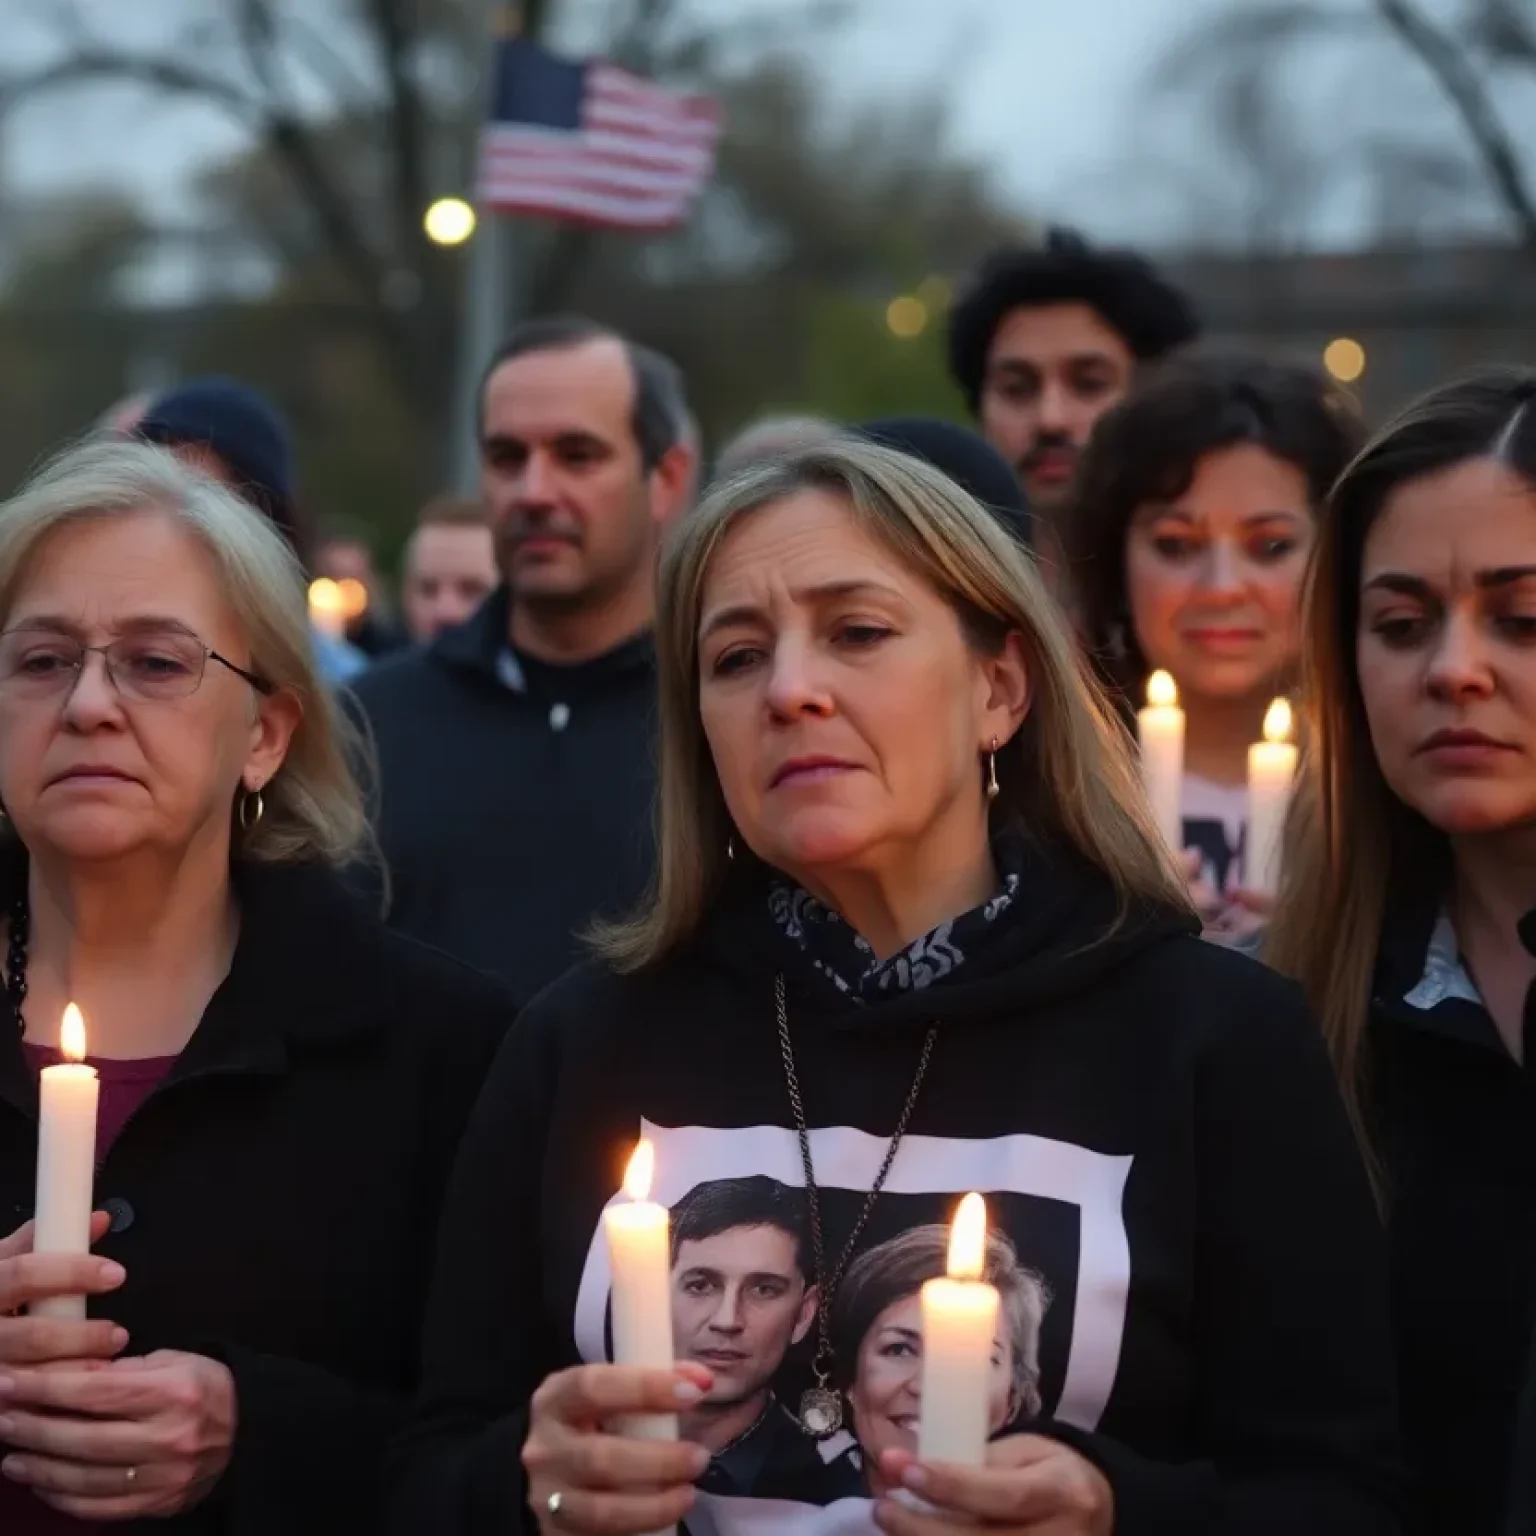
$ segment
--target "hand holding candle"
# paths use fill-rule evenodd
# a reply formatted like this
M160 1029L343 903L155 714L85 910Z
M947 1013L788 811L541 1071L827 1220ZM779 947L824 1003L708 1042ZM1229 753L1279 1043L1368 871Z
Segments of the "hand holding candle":
M933 1460L978 1467L984 1464L989 1433L990 1380L1000 1301L999 1290L984 1281L987 1250L986 1204L978 1193L969 1193L961 1201L952 1224L947 1277L926 1282L921 1293L922 1331L921 1413L918 1455L923 1462Z
M42 1070L40 1081L40 1114L37 1161L34 1251L40 1254L79 1255L89 1253L93 1207L99 1080L95 1069L85 1065L86 1043L84 1020L73 1002L66 1008L61 1028L61 1050L66 1062ZM31 1304L30 1315L63 1320L83 1320L86 1306L85 1296L50 1297Z
M1264 740L1250 747L1248 759L1248 822L1246 839L1244 887L1257 895L1272 896L1278 890L1284 829L1298 760L1298 748L1288 739L1292 731L1292 710L1286 698L1276 698L1270 706L1263 723Z
M671 1265L668 1209L647 1199L654 1171L654 1150L649 1142L641 1139L632 1154L624 1178L625 1201L609 1206L602 1215L612 1274L611 1304L614 1363L669 1371L675 1365L670 1286ZM625 1421L621 1431L630 1438L678 1439L679 1429L675 1414L639 1416Z
M1137 715L1143 781L1156 823L1168 847L1177 854L1183 847L1182 811L1185 731L1185 713L1179 706L1177 686L1168 671L1154 671L1147 684L1147 704Z

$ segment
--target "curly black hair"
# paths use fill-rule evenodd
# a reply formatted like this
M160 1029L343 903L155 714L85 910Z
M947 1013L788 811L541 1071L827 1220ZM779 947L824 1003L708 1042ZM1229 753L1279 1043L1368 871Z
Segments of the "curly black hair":
M1239 355L1182 357L1161 366L1100 420L1080 462L1073 504L1062 522L1085 641L1108 681L1125 695L1139 695L1149 669L1130 624L1124 547L1136 511L1151 503L1173 501L1187 492L1201 461L1212 453L1250 443L1304 472L1313 511L1320 511L1330 489L1364 443L1364 425L1353 402L1321 372L1306 365Z
M1040 248L1009 248L992 253L978 267L951 309L948 337L950 370L974 414L978 412L988 355L994 337L1005 316L1015 309L1074 303L1089 305L1122 338L1138 361L1156 361L1197 338L1201 326L1190 300L1145 258L1128 250L1094 248L1076 231L1053 228Z

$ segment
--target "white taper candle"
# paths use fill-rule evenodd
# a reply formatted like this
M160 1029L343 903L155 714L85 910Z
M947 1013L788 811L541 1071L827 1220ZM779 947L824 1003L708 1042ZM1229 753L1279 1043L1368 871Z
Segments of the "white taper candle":
M1177 853L1183 850L1182 812L1186 715L1178 703L1178 689L1170 673L1159 670L1150 676L1147 687L1147 705L1138 711L1137 719L1143 781L1157 827L1170 849Z
M920 1459L944 1461L969 1466L982 1466L989 1436L992 1361L1000 1299L997 1289L983 1280L986 1255L986 1207L981 1195L971 1192L961 1202L952 1225L947 1277L926 1282L921 1293L922 1333L921 1402L918 1451Z
M67 1061L44 1069L40 1075L40 1116L37 1154L34 1252L70 1255L89 1253L94 1194L99 1083L97 1071L84 1063L86 1048L84 1023L79 1009L72 1003L66 1008L61 1029L61 1050ZM86 1315L85 1296L49 1297L29 1305L29 1315L65 1320L82 1320Z
M1284 830L1298 761L1298 748L1287 739L1292 731L1292 710L1286 698L1276 698L1266 713L1263 727L1264 741L1251 745L1248 756L1248 820L1245 845L1244 887L1262 895L1275 895L1279 885Z

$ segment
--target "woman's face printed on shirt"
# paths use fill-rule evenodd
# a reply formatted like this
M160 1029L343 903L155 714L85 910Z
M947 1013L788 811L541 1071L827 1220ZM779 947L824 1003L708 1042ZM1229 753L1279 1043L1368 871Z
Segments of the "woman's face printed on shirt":
M877 1497L883 1491L878 1465L882 1453L894 1449L916 1452L921 1406L922 1337L921 1300L915 1293L896 1302L880 1313L860 1344L855 1376L846 1393L853 1414L851 1427L863 1453L866 1474ZM992 1355L988 1420L989 1430L994 1433L1008 1423L1012 1414L1013 1348L1001 1310Z
M1301 588L1315 529L1303 470L1252 444L1242 444L1204 456L1183 496L1139 508L1128 532L1125 554L1130 621L1148 667L1171 672L1187 705L1203 698L1226 700L1269 696L1280 690L1299 656Z
M1504 465L1480 458L1407 483L1388 498L1367 537L1363 551L1356 653L1362 700L1377 760L1392 791L1439 829L1451 835L1503 830L1536 820L1536 489Z

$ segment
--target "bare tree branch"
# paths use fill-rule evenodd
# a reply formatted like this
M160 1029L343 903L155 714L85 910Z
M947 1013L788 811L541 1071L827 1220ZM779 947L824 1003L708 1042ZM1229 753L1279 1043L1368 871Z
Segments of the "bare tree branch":
M63 86L90 80L117 79L150 86L168 94L201 98L225 111L250 130L259 131L264 117L264 103L225 77L167 58L144 55L87 45L74 50L69 57L25 77L0 83L0 115L27 100Z
M1377 0L1377 9L1384 22L1420 60L1444 92L1461 119L1488 174L1527 247L1536 249L1536 204L1514 145L1488 94L1467 56L1454 40L1406 0Z

